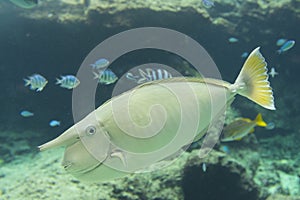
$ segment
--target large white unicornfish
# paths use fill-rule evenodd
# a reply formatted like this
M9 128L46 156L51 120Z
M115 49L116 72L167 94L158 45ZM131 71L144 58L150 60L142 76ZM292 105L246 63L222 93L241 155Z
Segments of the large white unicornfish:
M194 137L198 139L202 137L210 124L234 99L235 95L239 94L246 97L265 108L275 110L272 90L268 81L266 62L257 47L248 57L234 84L215 79L187 78L173 78L146 83L111 99L96 109L82 120L71 127L54 140L39 146L40 150L45 150L59 146L66 146L63 164L66 170L80 180L95 181L103 181L125 176L171 156L177 152L184 146L192 142Z

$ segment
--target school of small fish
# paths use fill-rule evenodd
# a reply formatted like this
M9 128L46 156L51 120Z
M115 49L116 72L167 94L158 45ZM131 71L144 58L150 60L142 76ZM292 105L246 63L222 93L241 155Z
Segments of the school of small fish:
M89 64L92 68L94 76L98 83L103 85L107 85L115 83L118 79L117 75L110 69L105 69L110 63L106 58L97 59L93 64ZM158 69L146 68L145 70L141 69L138 69L139 75L134 75L129 72L125 75L127 79L133 81L138 84L141 84L146 82L165 79L172 78L172 74L167 71L168 70L162 69ZM30 89L38 92L42 91L45 87L49 81L45 77L37 73L30 76L26 79L24 79L25 83L25 86L29 86ZM80 80L76 76L68 74L70 75L63 75L59 77L61 78L56 78L56 85L58 85L62 88L68 89L70 90L75 88L80 84ZM26 110L20 112L21 117L30 117L34 116L34 113ZM60 126L61 122L57 120L52 120L48 123L50 127L55 127Z
M276 42L276 46L280 48L276 50L276 53L280 55L285 53L294 47L296 43L296 41L291 39L283 38L279 38ZM279 73L276 69L275 67L271 67L268 73L269 76L273 78L280 74ZM238 38L233 37L229 37L228 40L229 43L237 43L239 41ZM247 58L249 54L247 51L245 51L241 54L241 58Z
M118 79L118 78L114 72L109 69L105 69L110 63L107 59L103 58L96 60L93 64L90 64L93 70L94 78L98 80L98 83L105 85L107 85L115 83ZM30 90L35 90L36 92L40 92L44 89L48 82L48 80L43 76L40 74L36 73L23 79L25 82L25 87L27 87L28 86ZM55 84L60 86L62 88L68 89L70 90L76 88L80 83L80 81L76 76L68 74L69 75L61 75L60 78L56 78L56 82ZM22 110L20 113L21 116L25 118L32 117L34 116L34 113L30 111L26 110ZM56 120L52 120L48 123L50 127L57 127L61 125L61 121Z
M280 41L282 42L277 41L277 45L280 46L282 46L277 50L278 54L281 54L287 51L292 48L295 44L295 41L294 40L290 40L283 42L285 40ZM278 44L282 44L283 45L278 45Z

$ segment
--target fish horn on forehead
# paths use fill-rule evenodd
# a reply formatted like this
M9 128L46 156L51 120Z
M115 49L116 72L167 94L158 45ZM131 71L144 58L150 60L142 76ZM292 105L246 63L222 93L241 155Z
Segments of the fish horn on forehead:
M71 127L61 135L54 139L42 145L38 146L38 149L41 151L47 150L56 147L69 145L76 142L78 140L79 136L75 127L73 126Z

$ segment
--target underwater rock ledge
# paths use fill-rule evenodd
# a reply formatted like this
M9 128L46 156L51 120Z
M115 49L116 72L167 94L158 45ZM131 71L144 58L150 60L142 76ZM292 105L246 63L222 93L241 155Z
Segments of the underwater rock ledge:
M174 15L179 18L186 15L188 16L192 14L198 17L199 21L194 23L205 23L213 25L223 29L232 34L240 35L251 32L249 24L254 23L262 27L266 27L265 30L258 29L255 31L263 33L271 34L272 30L267 27L280 30L284 26L288 25L292 28L296 26L300 18L300 12L296 9L300 7L300 1L284 0L273 1L271 0L260 1L252 0L242 1L234 0L230 1L214 0L215 7L208 9L204 8L201 1L197 0L187 0L183 1L177 0L164 0L166 1L151 0L147 1L143 0L133 0L129 1L119 0L102 1L94 0L83 1L73 0L63 0L57 1L47 0L43 0L34 8L29 11L24 9L16 8L17 14L25 18L29 18L37 20L53 20L62 23L70 23L79 22L90 23L95 15L106 16L112 16L106 25L108 28L113 25L120 26L134 27L138 24L134 23L140 19L144 20L143 26L152 26L155 24L146 24L156 18L155 15L150 15L146 13L156 13L162 17L157 20L168 22L168 15ZM284 23L278 26L278 22ZM289 22L288 24L283 22Z

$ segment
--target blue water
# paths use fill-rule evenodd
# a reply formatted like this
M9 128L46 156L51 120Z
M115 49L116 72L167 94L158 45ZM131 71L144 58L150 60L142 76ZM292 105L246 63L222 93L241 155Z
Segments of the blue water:
M282 7L278 6L269 1L260 2L260 7L253 1L214 1L214 6L210 8L204 8L200 0L195 1L188 6L182 8L173 1L174 7L160 11L136 2L137 8L132 8L130 3L126 4L120 2L120 7L128 6L128 9L111 12L109 6L97 10L93 6L96 1L72 2L79 5L66 4L66 10L59 9L59 1L40 0L38 5L31 9L20 8L10 2L0 2L0 72L1 78L0 109L0 169L7 164L18 161L22 167L22 157L38 156L37 146L56 137L74 124L72 109L72 90L62 88L55 84L57 78L63 75L76 75L80 67L88 55L96 46L110 37L133 28L150 27L159 27L166 28L180 32L195 40L208 52L218 68L223 80L233 83L245 60L241 55L245 52L250 52L259 45L268 65L268 69L274 68L279 75L269 78L274 94L276 111L268 111L241 97L237 97L232 106L237 110L240 117L254 118L260 111L266 121L274 123L275 128L270 130L262 128L257 128L255 142L239 142L228 144L231 153L226 156L236 156L241 148L249 148L248 153L253 151L266 153L270 161L274 152L277 161L286 160L290 169L283 172L299 179L299 172L300 162L297 158L295 141L299 141L300 119L299 81L300 50L298 44L300 32L299 21L299 2L295 0L286 2L282 0ZM133 68L146 63L160 63L175 69L184 76L192 76L194 68L187 58L180 57L174 53L158 49L144 48L129 52L117 58L108 66L120 78ZM95 105L88 105L87 110L98 107L113 96L116 83L107 85L98 85L95 95ZM41 92L36 92L24 86L24 79L36 73L42 74L49 82ZM296 42L294 47L281 54L275 53L279 48L275 42L281 38L285 38ZM300 196L300 192L279 187L274 194ZM25 142L28 147L15 151L10 151L14 141ZM79 20L63 21L66 13L82 16L86 15ZM5 188L0 188L0 199L4 198L14 199L13 195L9 198ZM34 116L24 118L20 113L25 110L33 112ZM103 5L119 6L117 1L103 1ZM50 127L49 122L54 119L60 121L60 126ZM213 195L208 194L202 198L209 200L217 198ZM198 199L194 195L185 193L187 199ZM232 43L227 40L232 37L239 38L237 42ZM119 49L126 49L125 43L119 42ZM26 194L23 199L35 199L30 194ZM136 85L127 82L129 89ZM270 189L277 184L263 186ZM5 178L5 174L0 174L0 181ZM273 168L280 171L276 164L272 164ZM232 199L238 199L239 195L232 195ZM107 53L112 50L107 46ZM230 193L225 198L230 200ZM208 163L207 172L211 169ZM210 17L202 17L202 13ZM219 144L214 148L219 150ZM266 192L265 197L270 194ZM231 192L235 193L234 188Z

